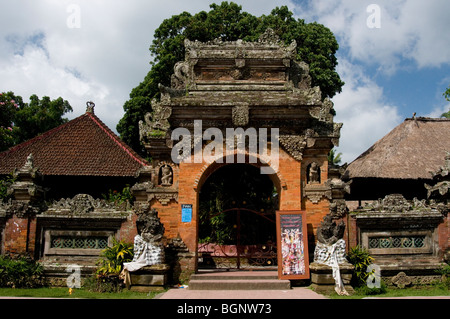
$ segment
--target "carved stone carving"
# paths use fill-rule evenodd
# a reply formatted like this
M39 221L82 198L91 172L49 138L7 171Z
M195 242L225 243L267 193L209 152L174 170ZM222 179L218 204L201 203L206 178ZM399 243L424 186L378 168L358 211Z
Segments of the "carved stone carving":
M185 90L188 83L188 76L190 67L188 62L184 61L180 61L175 64L174 69L174 73L171 78L171 84L172 88L181 90Z
M164 206L168 205L171 200L176 200L174 201L178 202L178 192L174 191L175 192L152 192L148 194L148 200L156 199L157 200Z
M144 117L145 123L140 120L139 124L140 137L142 141L151 136L152 137L166 138L166 133L170 128L170 124L168 120L172 114L172 110L170 106L164 105L160 103L153 99L152 102L152 107L153 113L146 113Z
M332 123L333 121L333 112L332 114L333 107L333 103L328 97L323 100L323 101L320 108L310 108L310 115L320 121L328 123ZM310 92L312 98L313 96L317 96L318 93L320 94L320 88L318 92Z
M78 194L71 198L63 198L53 202L48 206L48 211L67 211L73 214L85 214L90 213L98 209L105 210L103 209L120 210L129 210L129 203L120 204L112 202L107 201L103 199L94 199L91 195L85 194Z
M138 216L136 223L138 233L134 239L134 256L132 261L124 264L124 269L120 276L121 278L125 280L125 283L128 287L133 281L130 272L134 272L147 266L160 265L165 262L165 256L164 245L162 241L165 229L159 218L156 209L153 209L142 212ZM166 267L161 267L161 270L168 268Z
M392 195L387 195L384 199L380 199L376 202L375 202L368 206L373 210L383 211L393 213L400 213L406 211L412 210L412 203L408 201L400 194L390 194Z
M303 152L307 145L307 139L305 136L301 135L280 135L279 138L280 143L288 153L296 159L296 160L301 161L303 158Z
M399 288L403 289L404 288L407 286L410 286L412 283L412 281L410 277L408 276L403 272L399 272L396 276L394 276L391 280L392 283Z
M320 183L320 166L315 162L314 162L309 165L307 170L308 178L308 182L309 184Z
M324 244L328 245L332 245L339 240L343 238L344 233L345 229L345 224L342 220L338 225L333 221L333 217L330 215L325 215L320 225L317 229L317 237L318 241Z
M173 178L173 174L172 169L169 165L165 165L161 167L161 185L164 186L171 186L172 184Z
M368 211L388 213L396 214L395 213L420 212L430 212L437 211L446 216L448 213L448 206L443 203L437 203L433 200L431 200L428 205L425 200L419 200L415 198L411 201L406 200L401 194L392 194L385 197L385 198L366 205L363 210Z
M94 206L95 201L93 197L87 194L78 194L72 199L72 203L70 209L70 211L74 214L86 214L92 212L95 208L95 204Z
M330 200L332 199L332 192L329 186L318 184L307 184L304 188L304 197L305 197L313 203L316 204L324 197Z
M427 190L427 197L430 198L434 195L433 197L439 198L440 200L444 200L445 198L450 199L450 152L446 151L445 165L440 167L438 171L434 172L430 172L435 182L435 184L431 186L427 184L423 184Z
M333 136L331 140L332 142L335 147L339 146L340 132L343 126L343 123L333 123Z
M145 211L145 207L141 207L142 209L140 213L137 218L136 225L138 232L143 238L147 242L153 243L160 242L164 234L165 229L158 216L158 212L154 209L149 210Z
M0 208L3 208L5 210L6 216L10 216L14 215L18 217L19 218L23 218L26 216L33 216L38 214L42 211L45 210L44 204L40 203L37 206L36 203L32 204L27 202L12 200L11 199L6 203L2 203L0 204Z
M346 203L344 199L339 199L337 200L333 200L330 204L330 214L333 218L337 219L342 218L348 213L348 209Z
M312 79L309 73L309 66L306 62L293 61L292 66L290 70L290 78L293 83L293 86L301 90L306 90L312 87L311 86Z
M248 125L249 119L249 109L248 104L240 104L242 105L237 105L233 107L232 112L232 117L233 125L238 126L244 126Z

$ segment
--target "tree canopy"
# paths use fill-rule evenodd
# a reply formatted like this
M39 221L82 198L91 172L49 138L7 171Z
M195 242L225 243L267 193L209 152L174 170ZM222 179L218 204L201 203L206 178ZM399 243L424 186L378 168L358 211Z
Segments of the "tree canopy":
M3 151L17 144L21 143L47 131L68 121L68 119L61 117L68 112L72 112L72 108L68 101L64 100L60 97L54 100L46 96L41 99L36 95L31 95L29 103L24 103L22 97L15 95L12 91L0 93L0 151Z
M145 113L151 111L151 99L159 97L158 83L169 86L175 63L184 60L184 40L187 38L193 41L198 40L204 42L219 38L225 41L234 41L240 39L247 41L256 41L267 28L272 28L275 32L286 44L290 44L294 39L297 43L297 59L309 63L313 86L319 85L324 97L332 97L342 89L343 83L336 71L337 61L335 54L339 46L332 32L323 25L316 23L306 23L301 19L295 19L293 13L285 6L274 8L270 14L257 17L249 13L242 11L242 7L232 2L223 2L219 4L210 4L210 12L202 11L193 15L187 12L183 12L164 20L154 33L154 38L150 47L150 51L154 59L150 63L152 67L142 82L131 91L129 100L125 102L124 107L125 114L118 124L117 129L123 140L137 152L144 154L139 138L138 122L144 118Z
M447 88L445 92L443 93L443 97L444 96L446 100L450 102L450 87L448 88ZM441 113L441 117L450 118L450 108L449 111L442 114Z

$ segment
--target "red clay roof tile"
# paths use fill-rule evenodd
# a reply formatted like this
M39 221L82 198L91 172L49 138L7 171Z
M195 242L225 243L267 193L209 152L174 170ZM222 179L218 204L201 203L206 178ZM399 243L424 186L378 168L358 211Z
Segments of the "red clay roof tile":
M89 176L133 176L143 166L150 165L147 161L138 155L115 134L91 111L86 113L66 123L1 153L0 154L0 174L9 174L16 168L20 168L25 164L28 154L33 153L35 167L39 168L40 172L45 175Z

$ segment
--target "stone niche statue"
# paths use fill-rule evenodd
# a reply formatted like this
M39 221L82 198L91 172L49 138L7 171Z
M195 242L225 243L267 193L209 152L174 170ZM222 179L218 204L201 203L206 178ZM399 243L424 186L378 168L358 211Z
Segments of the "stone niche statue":
M139 214L136 224L138 232L134 239L134 256L132 261L128 263L124 263L124 270L122 275L126 282L126 280L128 273L136 271L146 266L161 264L165 262L164 246L162 240L164 233L164 227L158 218L156 209L152 209L152 210Z
M335 288L336 292L341 295L348 295L341 278L339 267L342 264L347 263L345 256L346 243L343 237L345 229L345 224L342 220L339 224L334 223L332 215L326 215L317 230L317 237L318 241L314 253L314 263L324 264L332 268L332 275L336 283Z
M173 175L171 167L169 165L165 165L161 167L161 185L164 186L171 186L172 184L173 179Z
M315 162L314 162L310 164L308 168L308 183L311 184L320 183L320 169L319 165Z

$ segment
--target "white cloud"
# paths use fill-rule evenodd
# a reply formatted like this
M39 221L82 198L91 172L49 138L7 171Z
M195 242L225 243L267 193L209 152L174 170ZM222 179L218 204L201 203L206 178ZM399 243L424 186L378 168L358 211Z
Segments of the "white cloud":
M84 114L86 101L93 100L96 104L96 113L113 131L123 114L122 108L132 89L140 83L150 69L149 63L151 59L149 50L153 37L154 31L164 20L185 10L194 14L202 10L209 11L211 0L191 0L146 1L136 0L127 1L111 0L107 1L95 0L88 1L78 0L26 0L2 1L0 13L0 91L13 91L27 100L32 93L41 97L45 95L55 98L60 96L69 101L74 109L74 113L67 115L71 118ZM258 16L269 13L273 8L286 4L293 9L291 1L279 0L237 0L244 10ZM80 28L72 28L68 21L76 11L70 10L72 5L79 7ZM37 34L42 36L38 44L26 40Z
M432 0L428 1L416 0L381 0L370 2L355 0L316 0L309 1L307 11L300 11L302 15L309 17L330 28L339 39L341 47L347 48L352 58L368 64L378 64L381 71L391 74L397 69L402 58L410 59L416 63L418 67L437 67L443 64L450 64L450 35L447 31L450 27L450 20L447 13L450 12L450 2L445 0ZM367 11L367 7L372 3L377 5L380 9L380 28L369 28L367 21L375 11Z
M338 68L338 72L345 83L342 92L333 98L334 106L337 114L334 121L344 123L341 133L340 144L337 151L342 153L342 161L349 163L390 131L403 120L398 114L397 107L385 101L382 88L370 79L365 76L361 67L344 59L340 59Z

